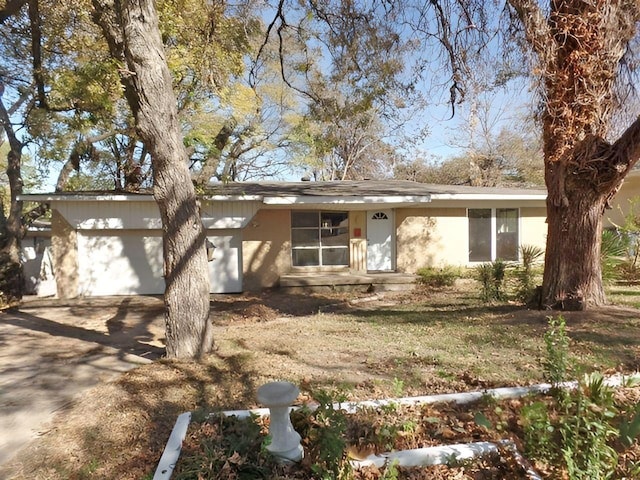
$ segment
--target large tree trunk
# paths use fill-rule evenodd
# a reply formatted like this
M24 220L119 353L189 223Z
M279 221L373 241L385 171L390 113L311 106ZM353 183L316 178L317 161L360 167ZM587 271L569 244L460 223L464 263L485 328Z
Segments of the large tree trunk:
M23 193L23 182L21 174L21 155L23 146L16 136L10 121L9 114L0 97L0 122L7 136L10 149L7 156L7 166L6 173L8 178L10 190L10 206L9 213L4 226L4 231L0 231L0 292L5 302L11 303L21 300L24 289L23 269L20 257L23 232L21 216L22 212L22 202L17 200L18 195Z
M136 129L152 157L154 193L161 215L163 227L163 249L166 288L165 292L167 353L168 357L189 358L198 357L210 351L213 345L212 325L209 321L209 291L208 266L205 249L205 236L194 189L187 166L187 157L181 134L171 76L166 63L164 48L160 37L157 14L152 0L93 0L95 20L105 33L112 55L118 60L123 61L122 79L127 99L136 119Z
M587 179L571 175L567 176L563 165L557 164L547 167L547 180L550 185L562 185L565 193L564 201L558 201L558 197L549 194L547 201L547 216L548 230L542 298L544 307L566 310L581 310L606 303L601 277L601 260L600 251L603 214L607 199L604 194L593 189Z

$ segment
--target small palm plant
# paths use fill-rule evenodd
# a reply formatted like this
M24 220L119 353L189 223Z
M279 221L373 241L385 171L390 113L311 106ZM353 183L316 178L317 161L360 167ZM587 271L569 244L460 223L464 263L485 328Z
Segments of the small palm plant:
M520 250L521 265L518 268L516 275L518 286L516 295L519 300L525 303L529 303L534 299L536 286L534 266L544 255L544 250L538 246L532 245L521 245Z
M624 237L614 230L607 229L602 231L601 254L601 262L602 278L604 282L610 283L616 280L618 267L622 262L624 257L627 252L627 243Z

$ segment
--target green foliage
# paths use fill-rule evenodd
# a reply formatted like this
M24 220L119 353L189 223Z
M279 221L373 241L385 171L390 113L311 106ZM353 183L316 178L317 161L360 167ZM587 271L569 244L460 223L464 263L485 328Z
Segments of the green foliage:
M562 420L559 425L562 456L566 464L570 479L577 480L607 479L613 476L617 463L617 454L614 448L609 445L609 440L615 438L617 432L611 423L616 414L612 388L605 385L601 374L595 373L585 377L579 384L577 389L563 399L560 404Z
M617 279L618 267L622 262L624 257L628 251L628 242L625 237L614 230L607 229L602 231L601 252L601 262L602 278L604 282L610 283Z
M640 197L635 197L629 200L629 208L624 214L624 221L623 225L616 225L616 229L624 239L626 246L626 252L624 264L621 273L624 279L636 279L638 275L640 256Z
M481 412L477 412L474 416L474 422L478 425L483 427L487 429L489 429L493 428L493 424L492 423L486 416L486 415Z
M396 377L394 377L392 384L392 386L393 392L396 397L401 397L404 393L405 389L405 385L403 380Z
M382 475L378 478L381 480L398 480L399 476L399 472L397 466L399 461L396 459L389 463L385 466Z
M327 480L345 478L349 471L350 465L345 459L345 449L346 445L345 436L347 425L346 413L334 405L337 401L344 401L344 396L323 391L313 392L313 396L319 404L315 411L301 410L292 421L303 438L307 449L307 456L314 460L311 469L318 479Z
M630 447L640 435L640 404L639 402L627 417L621 419L619 426L619 435L621 443L626 447Z
M570 367L569 352L569 338L566 332L566 324L564 316L560 315L556 318L551 316L547 317L548 326L544 336L544 340L546 348L546 358L543 365L545 379L555 387L559 384L566 381Z
M445 266L440 268L434 267L423 267L417 270L416 274L420 277L419 282L424 285L431 287L437 287L453 286L456 280L462 276L461 273L460 268L452 266Z
M523 406L520 414L524 432L524 443L526 455L532 458L537 458L544 459L549 462L553 462L557 459L558 455L556 444L556 426L552 423L550 418L547 404L541 401L537 401Z
M620 412L616 405L613 388L606 385L604 378L599 372L585 375L574 390L558 388L559 383L566 380L569 367L569 342L564 319L560 316L556 319L549 317L549 326L544 336L546 347L545 376L557 388L551 389L552 397L545 401L532 402L521 409L521 421L524 432L525 450L528 456L551 463L560 462L565 466L570 480L608 479L614 476L618 463L618 454L613 445L616 440L629 447L640 434L640 406L636 405L631 414L618 419Z
M477 266L475 270L476 274L476 279L480 282L481 288L480 296L483 302L502 301L506 299L506 281L507 263L502 260L496 260L490 263L484 263Z
M527 304L534 300L536 287L536 272L534 268L536 263L544 256L544 250L537 246L531 245L522 245L520 248L520 255L521 263L516 269L516 280L517 284L516 293L516 298L521 301Z
M560 461L566 467L569 479L574 480L606 479L612 477L616 469L618 454L611 444L620 433L613 425L617 412L614 400L613 389L605 384L602 374L594 373L583 378L575 389L554 397L555 401L549 404L543 401L531 403L521 410L521 419L524 430L525 450L530 457L553 463Z

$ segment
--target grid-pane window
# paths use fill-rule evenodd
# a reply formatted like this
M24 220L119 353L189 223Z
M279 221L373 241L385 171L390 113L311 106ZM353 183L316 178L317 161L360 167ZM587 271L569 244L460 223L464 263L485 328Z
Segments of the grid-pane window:
M294 211L291 215L292 262L293 266L349 266L349 241L348 212Z
M469 262L478 262L492 261L498 259L513 261L518 261L519 237L519 210L515 208L501 208L495 209L488 208L484 209L468 209L469 235Z

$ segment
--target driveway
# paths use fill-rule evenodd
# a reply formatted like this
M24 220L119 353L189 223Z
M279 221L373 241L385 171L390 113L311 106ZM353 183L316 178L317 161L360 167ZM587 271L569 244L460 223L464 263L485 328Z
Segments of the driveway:
M161 297L108 297L67 301L27 298L19 309L0 312L0 466L12 458L20 448L46 429L56 412L72 402L75 396L99 383L109 381L121 373L160 357L164 351L162 339L164 333L163 302Z

